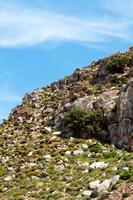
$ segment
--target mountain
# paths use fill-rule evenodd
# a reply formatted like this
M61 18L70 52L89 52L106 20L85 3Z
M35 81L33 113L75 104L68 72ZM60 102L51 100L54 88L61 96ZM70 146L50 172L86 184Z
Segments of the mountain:
M31 93L26 94L22 101L22 104L13 109L9 117L0 126L0 150L1 154L0 179L0 199L5 200L17 200L56 199L67 199L71 200L86 199L124 199L133 199L133 189L132 185L133 177L133 99L133 49L132 47L126 52L118 52L104 59L99 60L86 67L76 69L72 75L66 77L43 88L35 90Z

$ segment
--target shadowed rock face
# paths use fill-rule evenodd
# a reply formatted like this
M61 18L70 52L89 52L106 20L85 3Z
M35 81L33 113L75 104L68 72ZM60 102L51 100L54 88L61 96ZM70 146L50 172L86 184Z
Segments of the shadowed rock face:
M37 89L30 94L27 94L24 98L21 105L14 109L11 113L8 120L4 123L15 126L15 130L21 126L29 130L34 130L39 132L43 132L45 126L50 126L54 129L64 132L64 136L71 136L70 131L65 129L63 123L66 115L70 109L75 108L84 108L90 112L94 112L96 108L101 108L104 116L106 120L105 129L101 130L100 133L95 133L95 137L105 141L109 141L118 147L124 147L126 150L133 151L133 77L133 52L132 47L128 52L122 53L117 53L107 58L94 62L89 66L85 67L81 69L78 68L73 74L46 87L45 88Z
M133 78L131 78L128 83L128 84L123 87L120 93L117 105L117 114L118 122L117 139L117 145L122 146L123 146L127 149L133 151Z

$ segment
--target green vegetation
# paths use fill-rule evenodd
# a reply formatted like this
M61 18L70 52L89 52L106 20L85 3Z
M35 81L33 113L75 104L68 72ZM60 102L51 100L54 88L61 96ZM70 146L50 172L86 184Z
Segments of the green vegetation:
M97 152L102 152L102 146L98 143L96 144L91 147L90 146L90 151L92 152L99 153Z
M115 73L123 73L125 68L125 66L130 64L130 60L128 56L119 56L121 57L116 57L111 59L107 64L107 69L110 73L114 74Z
M123 169L119 171L120 178L123 180L127 180L131 178L133 175L133 170L129 169L130 170L125 170Z
M103 113L101 109L97 109L97 110L90 112L92 111L87 111L86 109L80 108L70 110L65 119L64 124L65 128L66 128L73 132L75 137L79 137L83 138L86 137L90 137L94 136L101 130L103 121Z
M129 193L128 192L124 192L123 194L123 198L125 198L129 197Z

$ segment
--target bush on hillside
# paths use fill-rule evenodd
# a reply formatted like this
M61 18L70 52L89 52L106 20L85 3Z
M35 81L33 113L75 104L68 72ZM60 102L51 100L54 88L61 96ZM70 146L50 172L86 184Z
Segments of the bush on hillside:
M107 69L110 73L114 74L115 73L124 73L124 69L126 65L129 65L130 61L129 57L127 56L119 56L121 57L116 57L111 60L107 63Z
M79 109L73 108L75 109L70 110L67 115L65 119L64 124L65 128L69 129L73 133L75 137L89 137L94 135L101 130L102 120L103 122L103 113L101 109L97 109L97 110L90 112L92 111L86 111L88 110L81 108L77 108Z

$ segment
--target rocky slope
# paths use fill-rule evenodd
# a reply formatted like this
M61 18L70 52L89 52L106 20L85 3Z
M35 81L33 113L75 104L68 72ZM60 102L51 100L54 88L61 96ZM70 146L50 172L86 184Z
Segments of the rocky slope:
M101 109L104 116L104 122L103 127L100 127L100 131L96 130L94 135L91 131L85 136L82 133L82 137L88 137L92 136L111 143L119 147L123 147L127 150L133 151L133 80L133 51L131 47L128 52L124 53L117 53L107 58L92 63L91 65L81 69L77 69L71 76L68 76L63 79L53 83L45 88L38 89L34 91L30 94L27 94L23 100L22 104L13 110L6 124L11 124L18 127L24 126L30 130L37 130L43 132L44 126L51 126L55 130L59 130L63 132L65 137L73 134L71 129L67 130L64 124L65 119L68 112L73 108L82 108L86 109L91 112L95 112L97 109Z
M130 200L133 199L133 186L132 188L133 174L133 104L133 48L130 48L128 52L123 53L119 52L107 58L94 62L89 66L76 70L73 74L44 88L34 90L31 94L26 94L21 105L13 109L9 117L0 127L0 199L5 200L34 200L38 199L42 200L46 199L50 200L59 199L79 200L86 199L126 199Z

